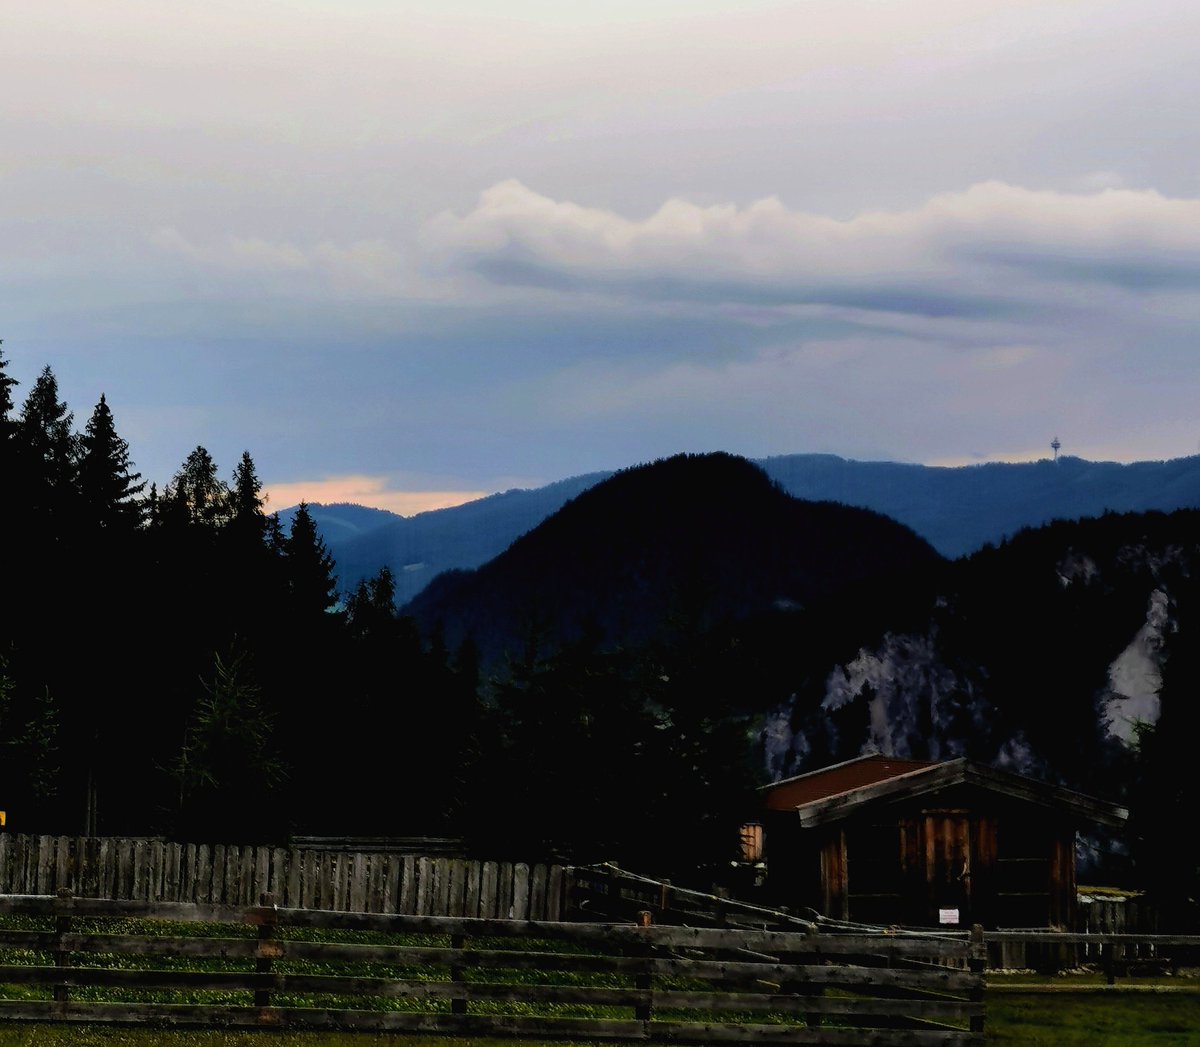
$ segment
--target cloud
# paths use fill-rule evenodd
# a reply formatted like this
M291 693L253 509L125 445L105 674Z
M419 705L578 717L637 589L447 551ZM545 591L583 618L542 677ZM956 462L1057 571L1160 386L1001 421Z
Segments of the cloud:
M909 211L865 211L846 220L794 209L772 196L741 207L730 203L705 206L671 198L647 218L638 219L541 195L513 179L486 189L468 214L443 212L425 225L421 241L429 265L445 273L469 272L481 281L568 293L601 292L635 299L684 300L782 306L817 304L918 315L999 317L1020 309L1062 303L1062 285L1088 285L1138 293L1161 289L1194 292L1200 284L1200 199L1172 199L1154 191L1109 188L1087 193L1028 189L995 180L935 196Z
M187 237L174 227L159 227L148 235L148 242L158 250L210 269L225 273L262 276L297 274L314 274L330 285L344 290L395 292L402 290L406 283L405 265L401 253L380 240L359 240L344 246L327 241L304 247L287 242L275 242L259 237L226 236L201 243Z
M271 508L284 508L301 502L329 504L351 503L383 509L405 516L458 505L484 497L489 491L408 491L391 489L387 477L355 474L329 477L318 480L285 482L267 485L264 490Z

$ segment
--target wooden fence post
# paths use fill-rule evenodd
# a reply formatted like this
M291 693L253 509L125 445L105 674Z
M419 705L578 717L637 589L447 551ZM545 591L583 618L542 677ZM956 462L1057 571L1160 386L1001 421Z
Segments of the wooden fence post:
M984 973L987 961L986 947L983 926L975 923L970 932L971 953L968 962L969 969L978 979L978 985L970 990L969 998L972 1003L984 1004ZM982 1035L984 1031L985 1015L981 1013L970 1017L970 1032Z
M807 983L797 987L797 991L802 995L818 997L824 996L824 986ZM820 934L818 928L815 924L807 930L805 937L808 943L814 944L814 957L820 956L818 941ZM822 1025L822 1014L818 1011L805 1012L805 1023L807 1027L818 1027ZM806 957L807 961L811 963L815 961Z
M1115 947L1113 943L1107 942L1101 946L1102 964L1105 975L1107 984L1111 986L1115 984L1116 971L1115 968Z
M65 969L71 967L71 954L63 947L63 937L70 932L72 920L69 914L68 906L73 896L69 888L60 888L57 892L58 903L55 924L56 943L53 955L55 968ZM53 1001L66 1005L69 995L68 985L63 982L54 984L53 993Z
M652 1017L652 976L647 968L635 976L635 988L647 992L646 1002L635 1004L635 1019L644 1022L649 1022ZM652 921L652 914L648 911L640 911L637 915L637 925L642 928L650 928ZM648 959L651 955L652 949L648 941L644 939L637 951L638 956Z
M451 1014L466 1014L468 1009L466 996L460 997L455 996L451 1002ZM465 972L463 966L459 964L453 964L450 969L451 980L456 983L465 983ZM453 934L451 938L451 948L458 950L465 948L466 936L461 934Z
M260 897L260 905L263 909L257 931L258 945L256 952L255 967L257 985L254 994L254 1004L261 1012L271 1007L271 989L267 983L273 967L273 960L278 951L275 941L278 918L275 908L275 897L273 893L263 893Z
M619 914L621 896L620 879L620 871L615 863L609 863L605 883L606 910L601 914L607 921L615 921L621 918Z

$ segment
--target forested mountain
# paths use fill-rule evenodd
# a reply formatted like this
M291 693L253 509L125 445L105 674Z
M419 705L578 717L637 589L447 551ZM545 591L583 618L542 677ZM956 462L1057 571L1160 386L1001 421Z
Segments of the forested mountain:
M1127 464L1088 461L1071 457L1021 464L995 463L958 467L938 467L888 462L858 462L831 455L801 454L764 458L755 462L789 494L806 500L834 501L883 513L913 529L946 557L957 558L1025 529L1056 520L1097 516L1105 512L1163 511L1200 506L1200 457ZM396 577L398 598L407 603L442 570L475 568L490 560L576 495L613 474L593 473L531 490L514 490L454 507L403 518L354 506L314 506L310 508L338 562L342 586L348 589L386 564Z
M778 608L803 607L850 588L889 584L934 566L940 559L926 542L893 521L866 510L794 499L774 486L757 466L733 455L684 455L620 472L578 496L488 564L472 572L449 572L440 576L405 608L424 630L440 627L451 646L470 639L489 665L506 652L513 656L532 643L552 651L592 633L599 643L641 644L664 639L680 622L693 631L705 631Z

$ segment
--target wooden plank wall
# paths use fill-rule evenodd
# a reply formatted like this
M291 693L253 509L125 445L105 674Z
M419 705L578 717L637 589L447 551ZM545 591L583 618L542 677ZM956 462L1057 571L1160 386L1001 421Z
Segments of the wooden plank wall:
M1058 969L1101 962L1104 957L1104 946L1099 939L1094 944L1082 938L1069 944L1049 946L1042 943L1043 933L1031 930L1025 940L1012 933L1002 941L989 931L989 967L995 969ZM1138 897L1092 897L1083 898L1078 904L1072 930L1079 936L1132 935L1152 936L1162 934L1159 915L1155 907ZM1115 959L1154 958L1156 948L1151 942L1116 944Z
M455 858L226 844L185 844L146 839L19 835L0 832L0 894L52 895L64 889L78 896L122 900L187 902L242 906L256 904L262 893L273 893L276 903L285 907L357 912L553 921L564 918L567 874L564 866L470 860Z
M1082 933L1103 934L1121 933L1134 934L1159 934L1160 930L1158 914L1155 908L1140 897L1115 897L1111 898L1093 897L1080 902L1076 922L1076 930Z

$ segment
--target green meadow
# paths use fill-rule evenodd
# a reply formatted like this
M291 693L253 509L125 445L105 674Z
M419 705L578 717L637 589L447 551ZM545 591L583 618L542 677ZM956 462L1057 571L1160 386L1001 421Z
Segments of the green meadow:
M1044 1047L1178 1047L1200 1043L1200 994L1187 992L1075 992L1065 989L1051 993L1004 992L988 996L987 1043ZM245 1047L476 1047L570 1047L543 1041L490 1040L381 1034L195 1031L40 1025L12 1025L0 1028L0 1047Z

